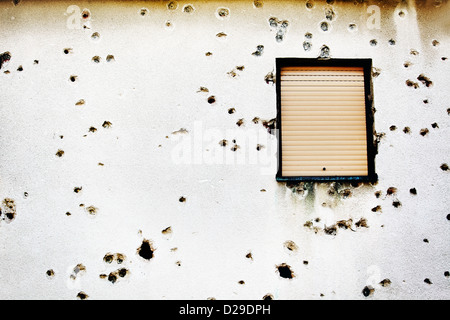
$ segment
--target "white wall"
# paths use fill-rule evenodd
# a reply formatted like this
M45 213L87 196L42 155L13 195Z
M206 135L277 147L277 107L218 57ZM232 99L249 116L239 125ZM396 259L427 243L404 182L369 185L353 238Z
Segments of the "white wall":
M417 8L413 1L397 6L398 1L336 1L331 6L335 14L326 33L319 28L329 4L316 0L313 9L307 9L304 1L261 1L262 7L255 7L252 1L178 1L176 9L168 10L168 1L93 2L89 1L21 1L15 6L12 1L0 1L0 53L11 52L12 59L0 69L0 196L3 201L0 225L0 299L76 299L81 291L93 299L262 299L267 293L278 299L450 299L449 277L444 275L449 269L449 173L439 167L449 162L449 59L449 18L449 5L444 1L423 1ZM251 119L270 120L276 116L275 86L263 79L274 69L275 57L318 57L321 45L329 46L332 58L372 58L379 75L373 79L375 108L375 130L382 135L376 160L377 185L339 185L334 195L329 194L332 184L305 184L304 190L276 182L276 136L268 133L260 121L255 125ZM290 22L283 40L278 43L268 21L272 17ZM146 239L150 241L155 253L149 261L141 257L137 250ZM276 267L285 262L296 275L291 280L280 277ZM103 259L107 253L125 255L124 262L107 264ZM126 276L112 283L105 275L125 267ZM351 229L337 228L334 234L324 232L342 219L351 224ZM312 50L303 50L306 32L312 33ZM223 19L216 15L217 8L229 8L229 16ZM422 73L434 83L427 88L417 78ZM265 46L262 56L251 55L259 44ZM87 20L78 18L85 7L92 13ZM375 290L366 298L362 292L366 286ZM290 251L284 242L293 241L297 247ZM182 10L189 3L195 10L189 14ZM418 89L406 85L407 79L418 83ZM398 189L394 195L385 194L390 186ZM390 286L380 286L379 281L390 279ZM212 94L217 99L213 105L206 101ZM91 206L98 208L94 215L85 210ZM224 148L218 144L223 138L230 143ZM233 138L240 149L231 152ZM368 227L355 224L363 217ZM111 122L111 128L101 127L105 120ZM423 137L419 131L425 127L430 131ZM356 23L356 30L347 30L350 23ZM200 87L207 87L210 93L198 92ZM90 60L95 56L102 58L98 64ZM105 61L108 55L114 55L114 61ZM55 156L58 150L65 151L62 157ZM75 105L81 99L85 99L85 105ZM5 214L16 212L12 220ZM235 123L244 118L243 127ZM257 152L258 143L266 147ZM342 196L346 188L352 195ZM94 31L101 37L92 40ZM68 78L78 76L73 84ZM397 199L402 206L392 206ZM409 135L401 130L410 127ZM183 128L188 132L172 133ZM216 37L221 31L228 36ZM379 205L382 211L371 211ZM234 106L236 113L227 113Z

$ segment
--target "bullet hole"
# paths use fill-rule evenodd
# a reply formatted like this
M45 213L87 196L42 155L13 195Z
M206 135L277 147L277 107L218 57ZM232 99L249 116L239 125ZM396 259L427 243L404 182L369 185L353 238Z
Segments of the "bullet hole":
M262 8L263 6L263 2L258 0L254 0L253 3L254 8Z
M276 128L276 118L274 118L270 120L264 120L262 121L262 125L267 129L268 133L273 134L275 134Z
M359 228L365 227L363 228L368 228L367 220L364 218L360 218L360 220L355 223L355 226Z
M81 291L77 294L77 298L81 300L87 300L85 299L89 298L89 295L88 295L82 291Z
M305 6L306 4L306 8L310 10L314 8L315 4L313 0L307 0Z
M240 146L236 144L234 145L229 149L234 152L238 150L240 147Z
M269 25L273 28L279 27L278 26L278 19L273 17L269 18Z
M446 216L447 220L450 220L450 214L449 214Z
M167 21L163 24L165 25L167 29L173 29L173 23L169 20L165 20Z
M325 18L330 21L334 20L335 16L335 14L334 10L330 7L326 8L325 9Z
M98 212L98 208L95 208L97 207L91 205L91 206L85 208L86 211L91 215L96 215Z
M372 46L376 46L378 42L377 41L376 39L372 39L371 41L370 39L370 45Z
M405 62L404 65L405 68L408 68L411 64L411 62Z
M436 123L431 124L432 128L437 129L435 128L439 128L438 124L435 122Z
M20 65L17 70L17 71L22 72L23 70L23 69L22 65Z
M419 88L419 84L416 82L414 82L410 80L406 80L406 85L409 87L413 87L415 89Z
M206 51L205 56L209 56L208 57L213 55L213 53L211 52L207 52Z
M372 75L375 79L376 78L381 74L381 69L374 67L372 67Z
M75 187L74 190L75 193L77 193L81 192L82 188L83 187Z
M366 285L362 291L362 294L366 297L367 297L373 294L374 290L372 287L367 286Z
M410 49L410 54L415 56L419 55L419 52L418 51L414 49Z
M430 285L432 284L431 280L429 278L425 278L424 281L426 283Z
M50 269L46 271L46 273L47 277L52 278L54 275L54 270Z
M150 11L146 8L141 8L140 11L140 15L142 16L146 16L149 12Z
M209 104L212 104L216 102L215 96L209 96L207 100Z
M245 284L245 281L244 280L240 280L239 282L238 280L238 284L243 285Z
M71 216L71 213L70 212L66 212L66 216Z
M4 217L3 220L6 220L8 223L15 219L16 213L16 206L14 200L10 198L5 198L2 203L3 207L3 212L0 207L0 216L2 215L2 211L5 215L5 219Z
M345 189L341 191L340 190L339 195L340 195L345 199L351 196L352 194L351 190L349 189ZM325 168L324 168L325 170L327 169Z
M100 63L101 59L102 58L98 56L94 56L91 60L93 61L91 62L98 63L96 64Z
M69 77L71 78L69 78L71 82L75 82L77 80L77 76L73 75L71 76Z
M437 46L441 43L439 41L435 40L433 40L432 43L433 46Z
M393 201L392 205L396 208L398 208L402 206L401 202L397 200Z
M393 125L392 126L391 125L389 129L391 130L389 131L394 131L398 128L394 125Z
M398 14L399 16L399 17L403 18L405 16L405 12L401 10L401 12L400 10Z
M298 248L299 247L295 244L296 243L290 240L284 242L284 247L290 251L296 251Z
M81 14L81 15L83 19L87 20L91 15L90 11L88 9L84 9Z
M337 229L336 225L333 225L329 226L325 226L323 230L326 233L324 234L331 235L336 235L337 233Z
M389 196L390 195L396 194L397 192L397 188L393 187L389 187L387 190L386 194Z
M33 64L36 64L34 65L39 64L39 60L34 60Z
M179 268L181 265L181 261L176 261L175 263Z
M137 249L138 255L147 260L149 260L153 258L154 254L154 250L149 240L144 239L140 247Z
M303 49L306 51L310 51L312 47L312 44L310 42L306 41L304 41L303 44Z
M218 8L216 12L216 14L217 18L222 19L222 20L229 17L230 12L228 8Z
M162 234L167 235L173 234L172 233L172 229L170 226L161 231Z
M78 274L81 273L85 273L86 271L86 267L82 264L80 263L75 266L70 277L73 280L75 280Z
M427 87L431 87L433 83L432 82L429 78L422 74L421 74L416 78L420 81Z
M245 66L241 65L243 66L236 66L236 69L239 71L243 71L245 68Z
M272 294L269 293L265 295L264 296L262 299L263 300L274 300L274 298Z
M226 38L227 36L227 34L223 32L220 32L216 34L216 37L221 38Z
M235 113L235 108L229 108L228 111L229 114L231 114Z
M227 73L230 77L234 77L233 78L237 76L237 74L234 69L232 70L231 71Z
M91 35L91 39L95 41L99 40L100 38L100 34L97 32L95 32Z
M85 104L85 100L83 99L81 99L74 104L77 106L84 105Z
M186 202L186 198L183 196L182 195L179 199L179 202L183 202L182 203Z
M252 260L253 260L253 257L251 252L250 252L246 254L246 258Z
M178 4L177 1L173 1L169 2L167 6L169 10L176 10L178 8Z
M208 93L209 91L209 89L205 87L203 87L201 86L197 92L198 93L199 92L203 92Z
M409 134L411 131L409 127L405 127L403 130L403 131L405 134Z
M190 4L186 5L183 8L183 12L188 13L189 13L189 14L194 12L195 10L195 8Z
M269 72L268 75L267 73L264 79L267 84L272 83L273 85L275 81L275 77L273 72Z
M241 126L244 124L244 119L239 119L236 123L236 125L240 127Z
M349 220L341 220L336 222L336 226L339 228L344 229L351 229L351 228L353 221L352 219L347 219Z
M441 60L443 61L445 61L449 58L445 57L442 57Z
M263 148L264 148L264 145L258 144L257 143L256 150L259 151Z
M20 0L14 0L12 1L14 6L16 6L20 4Z
M442 165L441 163L440 169L444 171L448 171L449 169L449 168L448 164L444 163Z
M111 264L114 260L114 255L110 253L108 253L103 257L103 261L106 263Z
M266 192L266 189L261 189L260 192Z
M378 283L383 287L388 287L392 284L391 283L390 279L386 279L388 278L384 279Z
M179 130L175 131L174 131L171 133L175 135L178 134L187 134L188 132L188 130L184 128L180 128Z
M276 267L279 273L280 277L288 279L292 279L295 276L290 266L285 263L283 263L277 266Z
M382 211L382 207L379 205L378 205L370 210L373 212L381 212Z
M322 59L329 59L330 57L330 48L328 46L324 45L320 48L319 58Z
M408 191L410 191L410 194L415 195L417 195L417 191L416 188L412 188Z
M392 46L396 44L396 41L394 39L390 39L388 42L390 46L391 45Z
M429 133L429 129L427 128L422 129L420 131L420 135L424 136L428 134Z
M333 0L326 0L326 3L331 5L334 4L335 1Z
M429 102L429 100L428 99L424 99L423 102L424 104L428 104Z
M450 108L447 109L447 114L450 115Z
M262 55L264 50L264 46L263 45L259 45L256 47L256 51L255 51L251 54L255 56L260 56Z
M108 55L107 54L106 61L109 62L114 62L115 60L115 59L114 55L110 55L112 54Z
M320 29L325 32L329 30L329 24L325 21L324 21L320 23Z
M350 23L348 27L348 30L351 31L356 31L357 29L357 25L354 23Z
M426 239L423 239L423 242L428 243L429 243L428 239L424 238Z
M103 128L110 128L112 125L113 124L109 121L104 121L102 125Z
M65 152L63 150L59 149L58 150L55 155L59 157L62 157L63 156Z

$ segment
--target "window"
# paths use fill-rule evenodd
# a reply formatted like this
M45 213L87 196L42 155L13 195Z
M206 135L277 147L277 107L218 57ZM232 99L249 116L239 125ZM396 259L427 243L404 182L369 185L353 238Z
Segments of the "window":
M277 119L278 135L278 181L377 181L374 160L376 151L373 141L373 125L371 75L372 63L371 59L330 59L326 60L314 59L278 58L276 64Z

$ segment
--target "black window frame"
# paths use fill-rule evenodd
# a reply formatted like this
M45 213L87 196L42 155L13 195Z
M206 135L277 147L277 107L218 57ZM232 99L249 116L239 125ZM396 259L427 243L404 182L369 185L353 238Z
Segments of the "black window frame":
M316 58L276 58L276 92L277 114L276 118L277 122L278 154L278 168L276 176L276 180L280 182L332 182L336 181L343 182L376 182L378 179L375 169L375 158L377 150L374 140L374 124L372 73L372 59L368 58L342 59L343 58L324 59ZM282 141L281 126L282 122L281 117L281 69L284 67L362 67L364 74L365 106L366 115L367 157L367 162L368 174L365 176L297 176L291 177L283 176L282 171Z

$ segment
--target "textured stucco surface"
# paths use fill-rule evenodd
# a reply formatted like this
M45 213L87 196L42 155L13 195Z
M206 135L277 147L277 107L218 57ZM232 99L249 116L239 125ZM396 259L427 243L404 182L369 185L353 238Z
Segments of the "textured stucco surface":
M449 70L450 11L447 1L400 2L396 1L314 1L314 8L308 9L303 1L260 1L263 6L256 8L253 1L178 1L175 9L168 9L168 1L21 1L16 5L11 1L0 1L0 53L9 52L12 58L0 69L0 196L2 213L0 223L0 299L78 299L82 291L91 299L262 299L267 293L278 299L450 299L448 272L450 268L449 173L442 164L449 164ZM323 44L330 48L331 58L372 58L376 73L373 82L376 133L379 137L376 171L380 179L377 184L352 185L314 184L292 186L276 182L276 135L269 134L261 121L276 118L275 86L265 81L266 75L274 70L276 57L317 57ZM281 42L275 40L277 29L268 24L271 17L289 22ZM154 250L151 260L143 258L137 250L147 239ZM276 266L287 263L295 275L291 280L281 277ZM327 32L320 29L328 7L335 11ZM366 24L375 17L369 6L380 8L380 28ZM105 262L106 254L124 254L123 261ZM304 51L305 33L312 33L311 50ZM81 19L75 8L91 12L87 19ZM422 74L433 82L429 87L417 79ZM227 8L230 15L223 17L217 14L218 8ZM261 56L252 55L260 44L265 46ZM406 85L407 80L417 83L417 88ZM222 139L229 141L225 148L218 144ZM233 138L240 148L232 152ZM182 11L188 3L196 10ZM239 119L245 119L242 126L235 125ZM287 240L296 244L288 250ZM378 284L388 278L390 285ZM257 152L257 143L266 146ZM217 101L208 104L210 95ZM123 268L121 276L114 272Z

